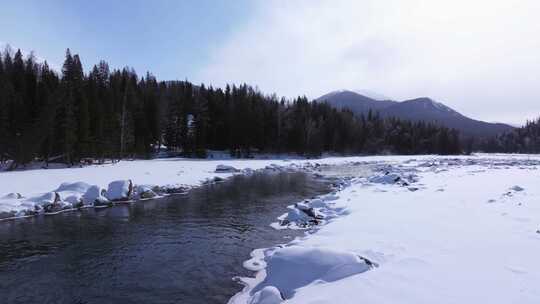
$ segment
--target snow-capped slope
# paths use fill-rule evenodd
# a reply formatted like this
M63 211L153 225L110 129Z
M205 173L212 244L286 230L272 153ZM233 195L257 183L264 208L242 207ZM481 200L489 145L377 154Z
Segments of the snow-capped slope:
M469 118L463 115L443 104L426 97L403 101L385 109L382 114L389 117L396 117L416 121L422 121L438 123L447 127L457 129L466 135L479 136L492 136L512 129L510 125L489 123Z

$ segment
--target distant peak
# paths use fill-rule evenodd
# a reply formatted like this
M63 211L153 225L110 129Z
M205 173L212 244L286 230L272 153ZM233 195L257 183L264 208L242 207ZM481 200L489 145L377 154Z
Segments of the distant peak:
M456 111L447 106L442 103L436 101L429 97L419 97L421 98L417 98L410 100L404 102L418 103L421 104L425 107L431 107L435 108L439 110L458 114L457 113Z
M434 103L436 102L432 99L428 97L421 97L417 98L409 100L410 102L414 102L429 103Z
M343 89L339 90L336 90L331 92L325 95L336 95L346 93L351 93L358 94L355 92L350 90Z
M319 99L324 99L329 98L340 95L347 94L351 94L358 95L358 93L348 90L334 90L336 91L332 91L318 98Z
M335 90L324 95L322 96L326 98L338 95L345 94L361 95L361 96L369 98L377 101L381 101L392 100L392 99L388 97L369 90L357 90L341 89L339 90Z
M372 99L380 101L387 100L393 100L393 99L384 95L370 90L363 89L361 90L356 90L355 93L368 97Z

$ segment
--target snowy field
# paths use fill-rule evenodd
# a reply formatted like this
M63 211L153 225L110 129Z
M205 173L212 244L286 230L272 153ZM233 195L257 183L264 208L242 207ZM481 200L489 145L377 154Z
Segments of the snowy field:
M72 169L43 169L0 173L0 212L24 215L24 211L49 200L72 204L78 200L95 204L97 198L109 199L122 198L131 186L141 197L145 190L163 186L186 189L235 174L246 174L259 169L276 170L299 169L343 179L334 193L291 205L288 212L271 224L278 229L302 229L311 227L305 237L275 247L255 250L243 266L254 271L254 278L239 278L245 285L244 291L231 298L231 303L271 304L278 303L540 303L540 170L540 156L526 155L483 155L457 157L419 156L335 157L313 160L197 160L175 159L140 161L124 161L116 164ZM218 165L232 166L239 170L232 172L225 166L223 172L215 172Z
M389 166L380 165L373 177L351 179L347 187L333 195L312 200L321 216L339 214L313 233L282 246L253 251L253 258L245 263L246 268L258 271L256 278L241 278L247 288L232 299L230 303L280 303L285 299L285 303L540 303L540 187L539 156L482 155L447 159L441 157L421 157L414 160L392 157L382 158Z

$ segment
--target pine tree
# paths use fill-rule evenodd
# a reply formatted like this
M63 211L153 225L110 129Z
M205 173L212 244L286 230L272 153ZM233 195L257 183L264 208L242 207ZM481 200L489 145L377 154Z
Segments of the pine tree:
M201 86L198 94L195 100L195 104L193 112L193 130L194 154L196 157L200 157L204 158L207 154L206 149L207 145L208 121L208 105L207 101L204 97L204 86Z
M3 163L7 160L8 146L9 119L8 114L8 98L6 94L7 90L7 86L6 73L4 66L4 60L2 52L0 52L0 163Z
M72 82L71 87L73 98L75 115L77 124L77 133L76 131L77 143L75 149L75 157L77 160L83 157L92 156L89 154L90 142L90 125L89 108L87 96L84 91L84 74L81 61L78 54L73 56L72 75Z
M207 149L229 150L233 156L250 157L254 151L296 153L307 156L319 156L322 152L371 154L378 153L430 153L453 154L461 153L461 139L457 131L422 122L414 123L393 118L384 118L375 112L368 112L366 116L355 116L351 111L334 109L327 104L310 101L304 96L290 100L272 95L268 96L245 84L239 86L227 85L224 90L202 85L196 86L187 81L158 82L149 72L141 80L131 68L109 71L108 63L101 61L85 76L80 58L68 49L60 78L55 72L50 71L46 63L36 63L32 54L24 60L21 52L4 51L0 57L0 160L14 159L14 167L25 164L33 160L58 161L74 164L87 157L106 159L119 159L127 157L149 157L164 143L170 151L188 156L204 157ZM536 121L517 131L487 141L485 146L492 150L511 151L540 151L540 129Z
M76 134L76 125L77 127L75 108L75 96L74 83L76 79L74 61L69 49L66 50L66 58L63 65L62 72L62 97L61 110L58 111L57 120L59 123L58 128L59 138L58 136L60 150L67 164L73 165L76 160L75 147L77 139Z

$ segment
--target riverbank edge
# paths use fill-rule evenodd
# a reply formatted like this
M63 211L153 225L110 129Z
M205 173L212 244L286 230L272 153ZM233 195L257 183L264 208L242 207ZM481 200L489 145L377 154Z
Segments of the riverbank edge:
M304 230L302 235L296 237L288 242L277 244L271 247L261 248L254 249L250 254L250 258L244 261L243 265L245 269L255 272L253 277L244 277L236 276L231 278L243 286L242 290L238 292L229 299L228 304L256 304L260 302L252 301L254 296L252 293L259 284L263 282L267 275L267 266L265 259L277 250L297 245L310 235L316 233L327 224L336 219L347 214L346 210L341 210L332 216L322 219L311 225L307 226L299 226L294 223L291 224L282 222L284 217L288 214L286 213L276 219L277 221L270 224L271 227L277 230L286 229ZM377 171L381 169L374 166L376 163L365 162L365 166L373 166L370 176L358 177L339 177L329 193L320 195L298 202L292 204L286 207L289 209L307 213L299 204L306 204L309 206L314 201L321 201L325 202L323 208L333 211L333 207L327 202L335 201L340 199L339 193L350 187L361 178L367 181L370 177L375 176ZM319 165L316 165L309 168L302 168L301 171L321 177L325 177L317 172ZM269 296L278 303L287 300L278 289L274 289L280 294ZM351 164L349 162L344 162L343 165ZM321 166L331 166L333 165L325 164ZM271 301L267 303L275 303Z
M213 177L202 180L197 184L180 184L182 183L159 185L137 184L130 179L123 181L129 183L134 190L143 187L153 190L154 196L146 198L140 196L141 193L132 192L126 199L115 200L111 200L102 205L95 205L91 204L87 205L81 203L78 207L65 208L52 212L30 210L21 210L30 214L23 214L0 218L0 222L12 221L28 219L43 216L52 216L64 213L74 212L86 209L98 209L111 207L115 205L132 204L148 200L159 199L174 195L187 195L190 191L205 186L225 182L237 175L248 176L259 173L272 172L300 172L313 174L313 170L309 170L314 166L310 161L302 164L290 163L283 165L270 164L262 168L255 169L247 168L240 170L230 166L231 171L222 171L216 170ZM17 193L15 194L20 196L13 200L23 200L28 198ZM84 182L68 182L60 184L60 187L65 184L69 184L84 183ZM48 193L54 193L55 197L59 197L56 188ZM14 193L10 193L0 199L10 200L7 196ZM62 203L68 203L63 201L58 201ZM217 168L222 166L218 164ZM113 183L119 181L110 181Z

